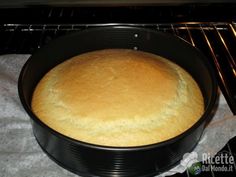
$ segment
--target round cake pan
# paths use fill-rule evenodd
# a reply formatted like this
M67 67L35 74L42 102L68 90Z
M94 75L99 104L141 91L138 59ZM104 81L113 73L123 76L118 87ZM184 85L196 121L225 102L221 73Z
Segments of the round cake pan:
M201 136L206 124L212 116L217 100L217 85L212 68L203 54L184 40L172 35L142 28L122 26L114 26L112 27L104 27L85 30L80 32L67 35L54 40L39 50L30 57L24 66L21 72L18 83L19 96L24 108L31 118L34 135L38 143L47 155L61 166L73 172L82 176L100 176L104 177L111 176L128 176L132 177L137 176L153 176L171 168L182 159L183 154L190 151L195 147ZM102 49L107 49L113 48L136 49L156 54L162 56L171 60L179 65L189 72L197 82L204 96L205 111L201 118L189 129L183 133L173 138L163 142L144 146L132 147L110 147L91 144L75 140L61 134L55 131L43 123L31 110L31 100L32 94L39 80L52 68L62 62L76 55L86 52Z

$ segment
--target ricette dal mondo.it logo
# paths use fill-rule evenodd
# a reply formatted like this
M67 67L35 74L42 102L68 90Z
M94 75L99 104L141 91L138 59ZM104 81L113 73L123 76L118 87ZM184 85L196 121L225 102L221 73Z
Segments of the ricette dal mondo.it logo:
M227 151L222 151L214 156L213 158L210 153L203 153L200 159L196 152L193 152L184 154L183 158L181 161L181 165L187 167L188 172L193 175L197 175L201 173L202 172L208 172L212 171L219 172L232 172L234 167L234 156L232 155ZM201 159L201 163L200 161Z

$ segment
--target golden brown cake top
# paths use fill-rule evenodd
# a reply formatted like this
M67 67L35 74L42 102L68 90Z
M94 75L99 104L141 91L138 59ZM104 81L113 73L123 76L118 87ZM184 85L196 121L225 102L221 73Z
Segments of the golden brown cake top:
M197 84L188 73L177 65L159 56L144 52L125 49L106 49L86 53L76 56L60 64L48 72L38 84L33 95L32 104L32 108L35 114L48 126L61 133L72 138L82 141L95 144L113 146L135 146L151 144L163 141L176 136L188 129L201 117L204 109L203 98Z

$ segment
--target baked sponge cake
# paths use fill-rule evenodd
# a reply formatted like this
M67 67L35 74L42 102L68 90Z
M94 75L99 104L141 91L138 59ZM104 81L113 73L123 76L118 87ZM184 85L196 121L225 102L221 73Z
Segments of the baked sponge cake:
M154 54L126 49L105 49L86 53L76 56L58 65L49 71L41 80L36 87L32 99L32 109L39 119L47 125L58 132L74 139L93 144L120 147L125 147L146 145L164 141L181 134L199 120L204 110L203 96L197 84L191 76L182 68L170 61Z

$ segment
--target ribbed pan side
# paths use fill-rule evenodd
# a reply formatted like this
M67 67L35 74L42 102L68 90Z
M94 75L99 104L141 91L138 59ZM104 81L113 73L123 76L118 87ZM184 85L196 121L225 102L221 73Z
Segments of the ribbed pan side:
M192 133L187 136L180 141L176 141L166 146L148 148L141 150L132 150L134 151L126 150L106 150L98 148L92 147L87 147L67 140L59 137L53 134L53 133L42 127L37 123L33 123L33 127L34 133L38 142L42 148L47 154L51 158L55 161L60 165L69 170L77 174L84 176L100 176L104 177L117 176L129 177L138 176L151 176L159 173L164 171L168 169L174 165L181 159L184 153L190 151L198 141L200 136L203 129L203 124L199 127Z

